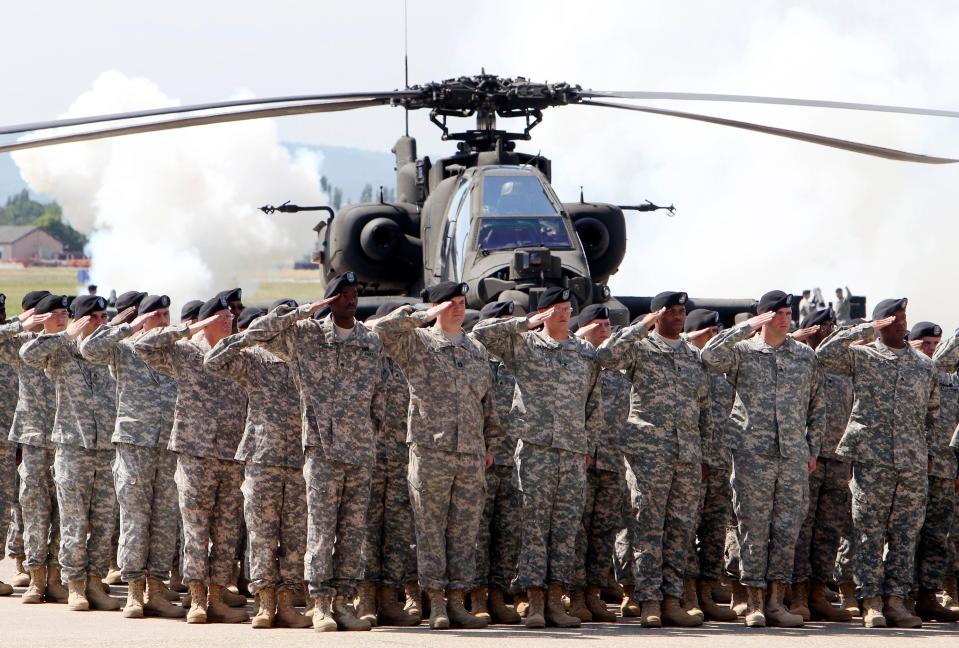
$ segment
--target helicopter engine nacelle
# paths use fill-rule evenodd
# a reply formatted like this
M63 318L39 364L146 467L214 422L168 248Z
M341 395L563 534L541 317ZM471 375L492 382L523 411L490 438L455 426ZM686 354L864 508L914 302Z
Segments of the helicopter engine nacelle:
M605 283L611 275L617 271L624 258L626 250L626 228L624 213L619 207L610 204L577 202L579 203L564 203L564 207L567 211L582 244L588 263L592 280L599 283Z
M361 288L361 294L403 294L422 277L422 251L419 236L419 211L415 205L404 203L364 203L346 206L326 224L320 258L326 280L347 271L356 272Z

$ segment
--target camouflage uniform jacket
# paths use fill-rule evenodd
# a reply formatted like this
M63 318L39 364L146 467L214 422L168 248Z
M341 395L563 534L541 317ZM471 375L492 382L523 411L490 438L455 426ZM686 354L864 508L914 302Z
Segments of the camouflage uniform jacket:
M182 325L151 330L132 341L136 354L152 368L173 378L177 385L177 396L173 426L168 447L172 451L192 456L212 458L230 461L234 459L247 415L247 395L230 381L216 377L204 368L203 359L210 346L202 336L186 339L190 327Z
M494 355L500 358L515 376L521 392L526 412L525 423L519 437L534 445L556 448L582 454L595 455L597 440L603 437L605 422L602 407L602 383L599 378L601 368L596 359L596 351L589 343L573 336L563 341L555 341L544 331L530 332L525 317L483 320L473 328L472 335Z
M492 440L502 433L496 408L494 380L489 361L489 355L482 344L464 334L451 340L434 327L420 328L426 321L425 311L414 312L409 306L399 308L376 322L373 330L380 336L388 353L403 369L410 385L410 404L407 442L438 450L483 456Z
M725 429L727 447L744 453L806 460L819 454L824 411L824 401L821 390L822 372L817 365L813 349L788 337L778 348L768 345L760 335L745 340L750 331L749 323L743 323L721 332L709 341L701 353L702 360L708 366L725 374L727 379L735 388L736 394L729 424Z
M866 345L850 346L853 342L873 336L874 330L870 322L847 329L840 329L825 339L816 350L816 355L826 371L850 376L853 382L854 402L849 420L836 453L860 463L887 466L896 470L926 473L929 449L935 446L935 437L939 414L939 386L932 361L907 345L898 353L878 340Z
M629 415L625 438L621 441L623 450L630 455L657 455L682 463L702 463L708 455L712 432L710 406L709 379L698 350L682 339L675 347L655 332L650 336L642 323L618 330L599 347L597 354L600 364L609 369L623 369L631 384Z
M8 437L11 442L38 447L49 447L55 412L56 398L54 385L41 369L26 364L20 359L19 350L24 344L36 337L36 333L23 331L19 320L16 319L0 326L0 362L13 368L18 375L18 392L15 409Z
M493 373L496 405L498 409L498 420L502 428L502 433L495 436L489 450L493 453L494 465L503 466L515 466L514 456L517 439L521 436L526 425L525 420L526 413L522 395L516 383L516 379L503 362L494 356L490 356L490 366Z
M237 460L257 464L301 468L304 461L302 446L302 420L300 414L300 400L289 367L282 359L260 347L249 347L250 342L244 332L221 339L205 356L204 365L208 372L236 383L246 391L249 403L244 433L235 456Z
M76 342L63 333L53 334L41 334L21 347L19 354L25 363L44 370L47 376L53 381L56 395L56 409L51 437L51 441L58 444L80 447L90 450L112 450L111 436L115 425L116 413L116 383L106 367L88 362L80 354Z
M823 387L822 387L825 404L822 441L819 456L840 461L848 461L848 458L837 454L837 448L848 423L854 400L853 385L852 380L849 376L826 372L824 376Z
M289 363L293 380L300 390L304 447L321 447L328 459L355 465L372 466L375 459L375 441L378 427L382 424L389 373L382 342L366 327L358 321L345 341L337 335L331 315L321 320L312 319L309 303L294 310L282 308L255 320L246 332L247 340L264 348ZM313 420L312 426L307 423L310 414Z
M623 371L603 369L600 375L603 404L604 424L602 437L597 439L595 456L591 469L601 471L625 473L624 453L622 447L623 441L629 433L629 423L631 383Z
M102 326L79 345L80 353L90 362L108 366L117 383L117 416L112 441L146 447L167 448L173 424L177 393L176 383L174 379L151 368L134 352L133 341L134 332L128 323L117 326Z
M957 462L955 453L949 445L954 430L959 422L959 376L956 372L959 361L959 337L954 335L938 346L933 356L933 360L937 370L940 389L940 422L934 450L930 451L932 462L930 475L942 478L955 479L957 474Z
M376 442L376 458L378 462L388 460L406 463L409 458L409 451L406 441L407 437L410 397L409 384L403 371L397 363L387 356L386 361L388 372L388 378L385 387L386 398L382 425L378 426Z
M712 436L709 449L703 462L712 467L723 469L728 469L731 465L731 460L725 438L727 430L732 423L730 417L735 400L735 389L723 373L707 366L707 372L710 382L710 417L712 425Z

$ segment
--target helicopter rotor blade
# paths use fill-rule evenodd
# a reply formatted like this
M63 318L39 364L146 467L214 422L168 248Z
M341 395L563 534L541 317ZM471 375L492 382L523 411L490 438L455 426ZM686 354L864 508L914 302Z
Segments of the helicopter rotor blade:
M894 113L959 118L959 111L888 105L816 100L760 96L698 93L625 91L584 91L581 95L585 98L607 98L720 102L727 102L825 108Z
M397 91L288 96L226 101L136 111L65 119L53 120L0 127L0 135L11 134L71 126L156 116L168 115L209 110L281 103L304 103L308 102L374 99L399 99L420 96L418 91Z
M163 121L68 134L39 139L22 141L0 146L0 154L19 150L42 147L73 142L94 140L134 134L177 129L211 124L242 121L271 117L343 111L386 105L390 103L388 99L367 99L369 100L346 101L277 107L246 111L180 118Z
M640 106L628 105L598 101L584 100L577 105L596 106L669 116L721 125L768 134L877 157L893 160L932 164L950 164L959 162L957 159L928 156L846 140L752 123L692 113Z

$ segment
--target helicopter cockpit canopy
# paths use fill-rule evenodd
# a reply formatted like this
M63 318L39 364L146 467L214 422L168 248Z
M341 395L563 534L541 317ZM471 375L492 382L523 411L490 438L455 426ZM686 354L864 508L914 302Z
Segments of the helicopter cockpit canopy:
M488 251L505 250L526 247L544 247L556 249L572 249L573 245L570 232L560 214L560 208L548 193L539 176L527 170L514 169L483 173L482 181L481 217L476 242L479 249Z

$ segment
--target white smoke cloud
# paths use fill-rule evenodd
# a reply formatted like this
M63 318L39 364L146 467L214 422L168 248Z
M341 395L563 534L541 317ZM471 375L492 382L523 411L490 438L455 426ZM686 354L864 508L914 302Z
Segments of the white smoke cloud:
M305 203L327 202L319 187L318 156L304 150L292 156L280 143L273 120L254 120L21 151L13 155L24 179L34 191L49 195L62 205L65 217L75 228L90 235L91 279L102 291L134 289L168 294L177 302L195 298L207 299L221 289L236 286L253 289L257 274L301 256L313 246L312 221L293 214L264 215L256 207L294 196ZM63 118L179 105L149 81L112 71L102 74L70 107Z

